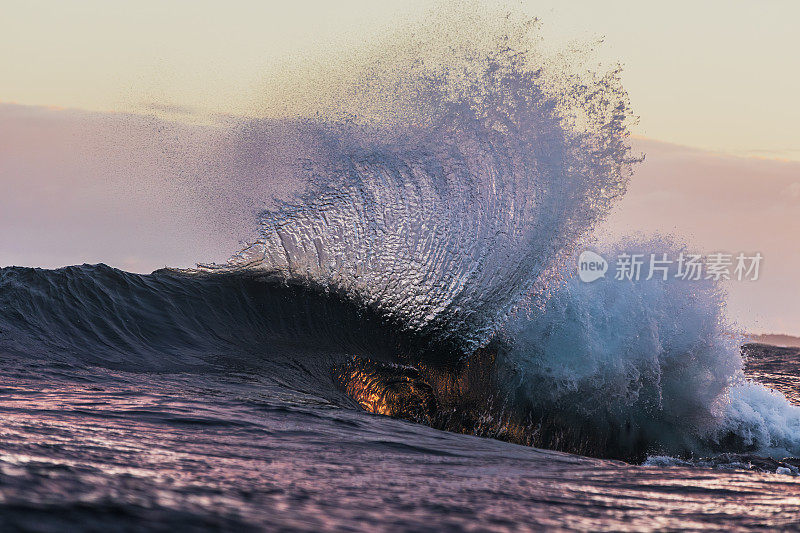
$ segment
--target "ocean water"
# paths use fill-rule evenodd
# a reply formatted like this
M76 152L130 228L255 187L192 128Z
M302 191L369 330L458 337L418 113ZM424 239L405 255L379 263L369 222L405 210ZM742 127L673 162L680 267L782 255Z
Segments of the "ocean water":
M555 528L589 530L800 528L800 423L797 352L742 343L724 317L724 294L714 281L580 281L575 274L574 257L585 246L611 255L619 250L660 253L686 249L686 244L656 236L603 245L595 229L624 191L640 157L627 144L632 115L618 70L598 74L562 57L548 59L525 44L531 24L509 25L495 39L467 47L417 44L375 63L313 116L236 123L238 168L251 169L266 181L288 172L306 191L290 201L272 204L259 215L257 238L222 264L201 264L190 270L166 269L147 275L126 273L101 264L49 270L15 267L0 268L0 529L15 530L487 530ZM296 161L272 168L262 160L265 152Z
M251 277L195 278L168 272L141 277L98 265L51 271L15 268L2 269L2 350L0 454L0 522L3 530L63 531L68 530L328 530L381 528L402 530L558 528L609 529L776 527L796 526L800 505L800 477L736 465L732 459L715 466L643 466L535 448L441 430L364 411L341 390L331 364L383 337L370 328L370 316L349 317L342 301ZM753 374L765 379L763 359L753 361ZM775 374L781 366L774 356L767 364ZM797 364L794 352L784 368ZM799 389L781 384L789 395ZM328 319L328 329L315 322Z

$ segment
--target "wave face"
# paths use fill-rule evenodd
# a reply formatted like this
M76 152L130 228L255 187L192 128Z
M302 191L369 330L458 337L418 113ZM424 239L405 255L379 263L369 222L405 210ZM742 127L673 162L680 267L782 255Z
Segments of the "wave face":
M166 269L149 275L126 273L101 264L76 266L53 270L13 267L0 269L0 353L35 362L54 362L72 365L94 365L126 371L216 371L233 368L258 369L290 384L318 379L330 381L330 366L341 358L364 354L379 360L394 358L403 345L399 337L366 310L360 309L331 295L312 293L305 288L251 275L231 274L190 276ZM290 365L299 362L307 365L297 372Z

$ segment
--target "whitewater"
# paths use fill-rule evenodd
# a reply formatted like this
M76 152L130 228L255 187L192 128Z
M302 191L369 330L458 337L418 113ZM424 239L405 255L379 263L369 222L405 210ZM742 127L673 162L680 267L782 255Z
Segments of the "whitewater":
M52 270L12 267L0 269L0 347L3 425L0 446L0 525L29 529L40 520L53 532L87 520L97 531L129 519L135 529L335 530L364 524L400 530L542 527L597 529L794 527L800 507L800 410L797 389L752 370L759 360L742 356L742 339L724 317L724 293L713 280L581 281L576 274L576 255L588 247L603 254L679 252L690 245L658 235L606 244L597 227L623 195L642 155L631 152L628 133L634 118L617 69L596 73L581 56L547 56L536 48L535 23L511 21L487 41L467 45L420 38L373 60L307 115L242 121L231 127L240 168L257 168L259 180L281 179L305 184L301 195L265 206L258 218L256 238L225 262L137 275L96 264ZM275 165L261 165L264 154L281 154Z

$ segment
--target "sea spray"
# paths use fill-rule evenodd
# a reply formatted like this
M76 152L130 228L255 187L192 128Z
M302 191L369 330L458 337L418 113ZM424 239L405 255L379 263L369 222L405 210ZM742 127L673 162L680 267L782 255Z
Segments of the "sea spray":
M443 57L424 44L403 49L408 56L390 58L392 65L402 64L404 69L366 68L344 102L296 124L315 140L300 177L311 184L301 199L262 213L260 238L224 265L207 265L210 270L257 269L341 294L371 308L402 329L429 340L432 346L451 345L464 356L489 341L510 310L526 295L542 291L554 266L624 192L635 159L626 141L631 115L617 69L603 75L565 72L563 61L547 61L535 48L530 24L508 24L487 47L451 46Z
M613 270L607 277L588 283L572 273L565 274L566 281L551 293L541 310L514 315L504 327L505 344L498 359L499 384L514 398L517 409L526 410L545 420L558 412L573 425L586 427L582 434L591 433L604 454L629 458L643 458L648 452L680 455L735 451L777 456L800 455L800 407L791 405L783 396L745 378L740 350L741 339L724 318L724 295L718 283L710 279L687 280L671 275L664 280L659 274L648 280L646 273L638 279L615 279ZM630 240L602 250L604 257L615 257L624 252L648 257L667 252L675 257L686 249L665 238Z
M496 366L481 373L487 379L470 387L498 388L482 396L489 404L482 415L474 401L457 417L514 420L526 429L518 441L596 455L642 458L650 452L685 454L730 447L798 453L791 426L796 415L785 399L780 415L750 413L748 399L762 398L759 393L745 393L738 343L722 320L724 296L713 281L651 280L646 282L602 280L589 285L566 273L577 243L589 241L593 227L624 193L635 161L627 141L632 116L618 70L577 75L581 54L546 58L536 46L535 22L510 19L491 36L475 44L414 37L360 69L332 95L319 97L317 112L282 122L281 136L265 125L247 123L242 140L248 147L262 145L277 153L288 128L304 146L290 145L302 160L292 172L309 186L302 196L261 213L260 237L224 265L207 265L200 270L259 272L341 297L369 310L397 329L424 341L416 353L398 353L405 364L469 362L469 355L493 340L497 353ZM667 239L619 244L648 253L676 249ZM449 379L430 369L424 372L434 389ZM244 158L254 157L251 149L240 151ZM448 401L458 411L458 395ZM388 367L387 380L397 373ZM375 387L382 379L369 377Z

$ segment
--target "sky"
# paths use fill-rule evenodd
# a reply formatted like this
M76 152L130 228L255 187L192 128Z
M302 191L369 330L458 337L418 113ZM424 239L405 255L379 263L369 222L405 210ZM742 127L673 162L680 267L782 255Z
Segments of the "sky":
M457 9L460 3L424 1L380 2L358 0L274 2L252 1L140 1L72 0L68 2L33 0L0 0L0 73L0 101L107 111L143 111L153 104L197 111L239 114L263 114L264 93L269 81L305 64L330 62L358 50L402 21L416 20ZM559 48L564 42L605 40L597 56L624 65L624 82L641 122L634 132L652 139L728 153L800 159L800 107L795 100L800 91L800 34L795 26L800 17L800 3L793 0L744 1L728 0L645 2L633 0L577 1L531 1L504 3L541 19L547 44Z
M50 267L100 261L137 272L223 259L249 237L240 228L252 226L252 205L241 206L237 216L210 211L204 196L227 193L207 185L190 187L175 174L187 174L210 144L221 150L225 143L190 125L218 115L265 116L278 113L276 83L363 52L381 36L433 15L445 19L463 3L420 1L259 2L143 1L139 2L0 0L0 184L15 193L0 196L0 263ZM646 153L626 197L608 220L609 233L636 230L678 234L704 250L763 251L766 266L760 283L730 286L729 312L752 331L800 333L800 253L795 245L800 216L800 74L799 1L614 1L517 2L508 5L541 19L544 44L554 50L597 42L596 58L606 65L622 64L623 82L640 122L633 129L636 147ZM171 119L164 124L146 115ZM291 82L280 90L292 92Z

